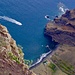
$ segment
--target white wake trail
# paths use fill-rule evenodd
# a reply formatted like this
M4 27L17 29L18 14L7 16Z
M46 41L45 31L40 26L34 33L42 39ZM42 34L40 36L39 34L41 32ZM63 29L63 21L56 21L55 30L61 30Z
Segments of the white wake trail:
M0 20L1 19L14 23L18 25L22 25L23 24L14 19L10 18L6 16L0 16Z

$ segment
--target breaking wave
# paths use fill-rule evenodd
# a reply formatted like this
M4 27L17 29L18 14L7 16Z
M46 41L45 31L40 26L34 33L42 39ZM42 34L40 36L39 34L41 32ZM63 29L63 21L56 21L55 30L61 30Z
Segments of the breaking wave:
M10 18L6 16L0 16L0 20L1 19L14 23L18 25L22 25L23 24L14 19Z
M58 4L59 12L60 10L59 16L60 16L66 12L66 10L70 10L66 7L66 5L60 2Z
M46 17L50 15L46 15L45 18L46 19L50 21L52 19Z
M40 56L40 57L37 62L31 65L30 68L32 68L41 62L46 56L52 52L52 50L48 51L50 52L44 53Z

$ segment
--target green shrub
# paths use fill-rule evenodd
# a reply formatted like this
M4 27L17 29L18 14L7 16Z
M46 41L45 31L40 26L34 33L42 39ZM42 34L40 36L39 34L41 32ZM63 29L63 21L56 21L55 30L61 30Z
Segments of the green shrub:
M10 52L9 55L9 57L13 60L15 60L19 65L20 62L17 56L13 55L14 54Z

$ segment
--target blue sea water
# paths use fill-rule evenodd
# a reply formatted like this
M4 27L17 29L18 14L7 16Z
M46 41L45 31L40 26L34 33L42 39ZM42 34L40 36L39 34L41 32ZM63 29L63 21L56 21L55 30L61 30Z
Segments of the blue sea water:
M71 9L75 8L75 0L0 0L0 23L7 27L9 31L9 32L14 39L16 40L17 44L21 44L19 45L23 46L23 51L25 54L24 58L30 60L36 61L42 54L48 52L49 50L44 46L49 45L51 49L52 48L52 46L53 48L55 43L50 40L52 39L48 40L45 36L44 38L43 31L45 26L48 22L49 21L45 19L45 15L49 15L51 20L52 19L53 19L55 15L59 15L60 12L59 11L58 6L59 2L63 3L67 8ZM13 20L13 19L23 24L21 25L23 26L20 26L14 23L12 23L13 21L12 22L11 20ZM4 18L5 16L6 18ZM8 16L9 18L7 18ZM9 21L11 21L11 22L9 22ZM10 20L9 19L10 19L12 19Z

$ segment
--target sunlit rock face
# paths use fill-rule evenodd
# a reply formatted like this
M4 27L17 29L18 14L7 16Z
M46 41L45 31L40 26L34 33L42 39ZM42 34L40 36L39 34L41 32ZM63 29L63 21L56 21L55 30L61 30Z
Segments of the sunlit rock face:
M27 65L25 64L24 63L24 57L23 59L24 54L21 49L21 48L16 45L16 41L12 38L8 31L6 27L2 25L0 25L0 75L36 75L31 71L29 70Z

